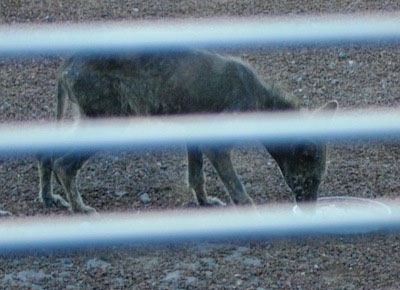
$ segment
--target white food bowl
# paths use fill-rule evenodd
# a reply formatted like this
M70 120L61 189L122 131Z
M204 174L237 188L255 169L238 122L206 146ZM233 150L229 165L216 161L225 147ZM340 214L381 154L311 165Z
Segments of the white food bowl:
M345 196L334 196L330 197L322 197L318 199L316 204L307 206L295 205L293 208L293 213L300 218L306 218L311 223L323 223L327 225L325 233L365 233L381 229L378 224L370 223L363 223L363 226L358 227L352 226L348 228L344 227L342 228L333 226L334 223L339 222L349 225L357 224L357 222L364 222L365 220L376 221L387 218L392 215L392 211L390 207L382 202L364 198ZM330 222L332 223L332 227L329 226Z
M330 197L324 197L318 198L317 203L315 209L315 216L323 216L327 217L332 216L345 215L350 213L363 215L372 213L376 214L389 215L392 213L391 208L382 202L370 199L356 197L344 196L334 196ZM304 213L301 208L296 204L293 208L293 212L296 214L302 214Z

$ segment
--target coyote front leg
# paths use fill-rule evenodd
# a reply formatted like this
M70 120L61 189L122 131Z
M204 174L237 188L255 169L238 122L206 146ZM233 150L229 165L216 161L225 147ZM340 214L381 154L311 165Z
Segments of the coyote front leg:
M38 163L40 182L40 186L39 199L43 205L47 208L54 206L58 207L71 208L68 202L58 194L53 194L53 188L52 184L53 180L53 174L52 157L48 156L39 156L38 158L39 162Z
M56 160L53 165L54 171L59 181L63 187L69 199L70 207L71 212L76 213L92 213L96 212L95 209L85 204L84 203L80 194L77 187L77 176L80 169L86 161L90 158L91 154L71 153Z
M211 162L213 166L216 170L219 176L226 188L229 194L235 205L252 205L253 202L250 196L246 193L245 189L240 181L234 168L231 159L231 149L222 147L210 148L202 148L202 150L207 157Z

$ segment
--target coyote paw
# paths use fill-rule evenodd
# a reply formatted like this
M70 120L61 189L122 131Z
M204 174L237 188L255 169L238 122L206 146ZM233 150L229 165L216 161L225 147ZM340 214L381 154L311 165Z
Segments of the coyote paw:
M12 216L12 213L8 212L9 211L0 210L0 217L3 217Z
M55 207L67 208L70 209L70 205L64 198L57 194L52 194L52 195L47 197L43 197L43 195L40 195L40 202L45 206L43 207L49 208L54 206Z
M211 207L215 207L226 206L226 203L222 201L218 198L216 197L212 197L208 196L207 199L206 204L205 202L204 206Z
M94 208L84 204L82 204L77 207L73 208L75 209L70 209L70 212L76 214L97 214L97 212Z

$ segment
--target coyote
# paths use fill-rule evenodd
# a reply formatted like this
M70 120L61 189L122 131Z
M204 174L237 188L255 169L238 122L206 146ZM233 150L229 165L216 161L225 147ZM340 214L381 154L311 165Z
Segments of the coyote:
M57 120L63 120L67 101L73 102L79 110L79 115L84 118L98 118L128 116L171 115L178 114L299 110L299 105L274 86L268 85L260 79L252 68L240 60L210 52L187 49L181 51L156 53L80 55L69 58L62 67L58 83L57 108ZM317 191L326 167L326 144L309 141L278 145L263 144L276 161L286 182L293 193L297 202L313 201L317 200ZM96 210L84 203L78 190L76 181L79 170L92 154L72 150L69 154L61 156L44 155L39 157L40 199L45 206L62 205L77 213L90 213ZM207 196L204 183L203 164L203 156L208 158L221 179L235 205L248 205L254 202L246 192L232 164L230 153L234 144L223 146L187 145L189 187L194 191L198 204L203 206L224 204L218 198ZM53 173L65 191L68 201L52 192L52 179ZM334 113L338 105L336 101L330 101L319 110Z

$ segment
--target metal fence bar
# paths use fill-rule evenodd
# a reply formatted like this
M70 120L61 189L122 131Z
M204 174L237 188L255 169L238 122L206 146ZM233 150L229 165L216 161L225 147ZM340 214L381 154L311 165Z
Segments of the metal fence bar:
M395 12L390 14L368 14L309 16L296 17L242 18L209 19L149 22L119 22L78 24L20 25L6 25L0 26L0 56L12 55L24 53L29 54L53 54L71 52L79 50L90 50L99 52L125 50L174 49L182 47L223 47L244 46L248 47L256 45L271 46L283 45L316 44L365 43L400 42L400 14Z
M370 232L400 230L400 212L393 209L391 214L383 215L368 208L364 209L357 207L356 212L348 208L341 215L316 217L312 215L294 213L293 205L288 205L260 207L256 210L249 208L236 209L230 208L220 209L153 212L128 214L104 214L93 216L65 217L34 217L5 220L0 221L0 252L39 249L43 250L55 248L88 247L94 248L103 246L127 244L131 245L146 246L163 243L180 243L190 241L223 241L235 239L262 239L276 237L301 236L328 234L372 233Z
M184 21L165 23L111 23L78 25L0 26L0 56L10 56L18 54L55 54L80 50L104 51L156 49L176 49L184 46L209 47L223 47L259 45L284 45L350 43L361 42L365 43L400 42L400 20L399 13L383 15L359 15L287 18L258 18L247 20L240 19ZM0 126L0 154L14 154L43 152L49 150L86 149L90 150L173 144L187 142L199 143L262 140L266 142L279 142L300 138L314 138L320 140L367 138L400 138L400 116L396 110L377 113L361 111L338 114L333 120L323 116L301 117L297 115L253 114L243 114L211 116L179 116L93 122L83 122L78 126L55 124L5 124ZM316 220L312 217L295 218L290 206L284 209L236 210L169 212L161 216L157 214L129 215L118 216L102 215L95 217L30 218L29 220L15 219L0 221L0 251L38 248L89 245L101 245L118 242L169 242L197 239L257 238L288 235L354 232L363 229L367 232L375 230L400 230L399 210L392 210L392 214L385 216L366 210L364 215L355 215L350 211L342 216Z
M0 154L6 155L13 154L45 152L51 150L63 150L80 149L84 150L117 149L134 149L140 147L174 145L187 143L206 144L217 144L244 141L260 141L268 143L310 139L322 141L333 140L353 140L361 138L378 139L385 137L393 139L400 139L400 115L398 110L389 110L378 112L366 110L339 113L333 118L322 115L301 115L297 113L255 113L208 115L197 115L119 119L112 119L92 121L82 121L78 124L60 124L50 123L37 125L30 123L0 125Z

